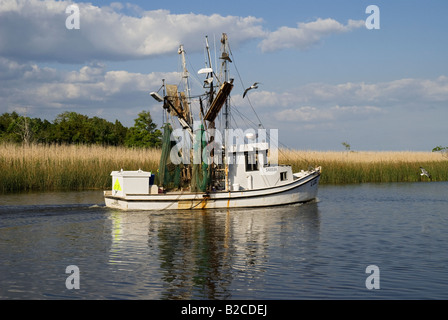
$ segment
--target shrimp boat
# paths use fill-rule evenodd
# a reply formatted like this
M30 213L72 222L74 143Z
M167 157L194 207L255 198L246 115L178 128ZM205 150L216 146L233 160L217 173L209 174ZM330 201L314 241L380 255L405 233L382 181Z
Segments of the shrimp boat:
M313 167L293 173L291 166L278 164L278 131L272 129L268 131L259 125L257 129L252 128L244 129L230 127L231 100L230 95L234 85L229 75L229 64L233 63L227 36L224 32L221 39L220 69L218 73L213 70L211 61L208 40L206 36L206 49L208 60L205 67L198 71L198 76L206 76L202 87L206 93L195 97L191 95L184 46L180 46L178 52L182 59L182 75L185 91L179 92L178 86L165 84L165 79L158 92L151 92L151 96L159 102L163 102L164 118L162 149L159 167L156 174L141 170L127 171L121 170L112 172L112 190L104 191L105 203L107 207L125 210L159 210L266 207L308 202L316 199L321 171L321 167ZM199 103L198 116L193 116L194 103ZM216 126L220 123L224 130L220 131ZM163 89L163 97L158 93Z

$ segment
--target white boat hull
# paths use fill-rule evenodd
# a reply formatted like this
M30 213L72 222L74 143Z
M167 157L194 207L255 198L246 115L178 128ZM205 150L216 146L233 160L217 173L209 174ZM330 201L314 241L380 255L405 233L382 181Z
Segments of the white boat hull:
M104 191L105 203L107 207L125 210L177 210L225 208L264 207L307 202L315 199L317 195L318 187L320 176L320 171L311 171L309 174L302 176L287 184L270 188L262 189L234 191L222 191L210 193L171 192L160 194L113 196L112 191Z

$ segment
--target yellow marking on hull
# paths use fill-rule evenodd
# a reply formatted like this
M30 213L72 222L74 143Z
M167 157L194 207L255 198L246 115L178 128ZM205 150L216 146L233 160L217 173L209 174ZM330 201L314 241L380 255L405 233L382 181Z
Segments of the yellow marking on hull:
M178 203L178 209L203 209L208 207L207 204L207 199L204 199L200 200L179 200Z

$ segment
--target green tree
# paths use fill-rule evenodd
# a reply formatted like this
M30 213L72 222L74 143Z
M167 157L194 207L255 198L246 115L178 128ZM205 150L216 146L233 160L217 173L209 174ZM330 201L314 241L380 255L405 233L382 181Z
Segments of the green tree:
M143 111L138 114L138 118L135 119L135 123L133 127L128 129L125 141L125 145L129 147L160 147L162 142L161 141L162 133L153 122L149 111Z
M42 143L49 143L53 142L52 140L52 136L54 132L54 125L46 119L42 120L38 118L33 118L32 120L31 118L32 124L33 138L33 142Z
M0 140L3 141L19 143L25 143L27 144L33 142L35 133L40 129L38 128L40 119L32 119L28 117L24 116L19 116L16 112L10 113L12 114L5 113L0 116Z
M74 143L85 144L116 145L115 146L127 145L133 147L153 147L160 146L160 142L161 132L156 128L156 124L153 123L149 112L143 112L139 114L139 118L135 120L135 126L130 129L122 125L117 119L114 123L98 117L90 117L74 112L64 112L56 116L53 122L36 118L32 118L21 116L15 112L11 113L4 113L0 115L0 142L27 143L59 143L70 144Z
M87 116L79 114L75 112L64 112L59 114L54 121L54 131L53 140L58 143L87 143L86 138L89 135L88 128L86 125L88 118Z
M113 127L113 133L115 137L116 141L116 144L114 145L124 145L125 140L128 130L128 128L122 125L120 121L116 120Z
M20 142L14 132L15 126L16 128L16 123L20 116L15 112L11 112L13 113L3 113L0 117L0 139L1 141L10 142Z
M92 117L88 122L89 129L88 131L91 135L89 138L89 143L94 143L104 145L122 145L126 136L127 130L117 119L114 124L102 118L96 117Z

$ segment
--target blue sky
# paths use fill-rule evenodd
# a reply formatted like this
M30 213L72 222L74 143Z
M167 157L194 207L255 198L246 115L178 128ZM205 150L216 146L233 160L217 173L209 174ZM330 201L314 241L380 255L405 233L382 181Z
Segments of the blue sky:
M250 92L249 98L265 127L278 129L281 142L291 148L319 150L345 150L341 142L348 142L354 150L398 150L429 151L437 145L448 146L448 46L446 14L448 7L447 1L322 1L131 1L127 2L93 1L89 2L0 0L0 113L16 111L22 114L52 120L63 111L73 111L114 121L118 120L130 127L140 111L149 110L158 126L162 124L162 108L147 93L160 87L162 77L175 83L179 76L178 44L185 45L191 75L204 66L204 36L208 35L212 50L224 31L228 34L236 65L243 81L234 86L231 104L241 112L254 119L247 99L242 99L243 89L256 81L261 82L260 88ZM67 30L65 9L73 2L80 8L80 30ZM366 7L373 4L380 8L380 30L370 30L365 27Z

